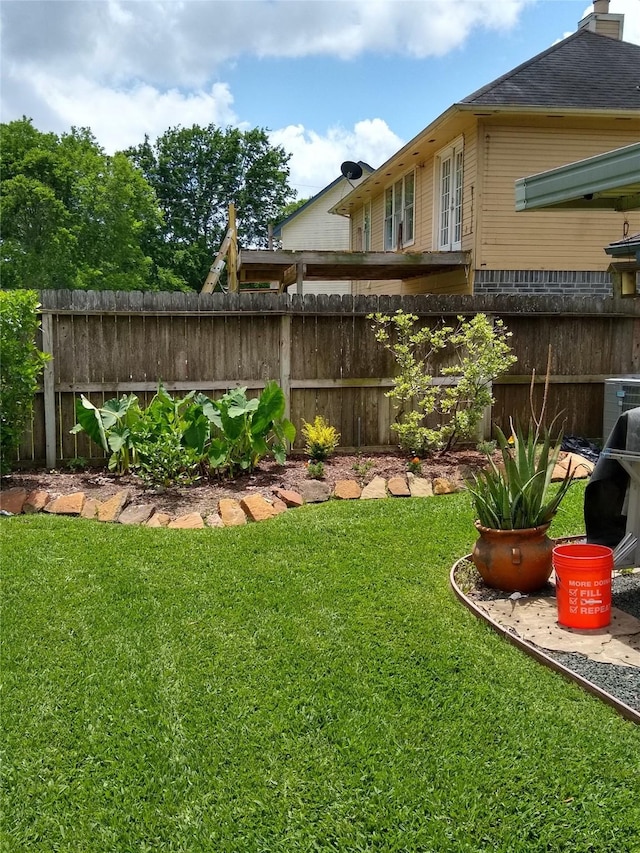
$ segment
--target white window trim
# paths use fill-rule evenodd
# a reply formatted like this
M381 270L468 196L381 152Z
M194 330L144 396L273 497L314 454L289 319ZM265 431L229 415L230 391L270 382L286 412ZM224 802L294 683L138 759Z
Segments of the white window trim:
M397 213L395 191L397 183L402 182L402 192L403 196L400 208L402 215L402 221L404 222L406 210L406 205L404 197L405 187L405 181L409 175L413 177L412 223L413 227L413 236L409 241L404 238L404 228L401 249L415 244L416 221L416 170L414 169L409 171L386 186L383 195L383 245L384 251L396 251L397 246L395 239L392 246L387 246L387 222L388 218L386 212L387 193L391 188L392 194L392 223ZM397 237L397 229L394 236Z
M464 171L464 137L460 136L436 154L434 158L434 223L433 244L436 251L460 251L462 246ZM442 166L445 161L450 161L452 167L448 211L449 221L444 226L443 219L443 205ZM456 155L462 155L462 166L459 186L454 180ZM458 241L453 239L455 224L454 218L456 209L460 212L460 232ZM448 238L445 242L442 238L442 231L444 227L448 228ZM457 209L455 203L456 188L460 194L460 202Z
M362 249L366 252L371 251L372 233L371 235L372 228L371 205L370 201L363 205L362 212ZM368 218L368 232L364 225Z

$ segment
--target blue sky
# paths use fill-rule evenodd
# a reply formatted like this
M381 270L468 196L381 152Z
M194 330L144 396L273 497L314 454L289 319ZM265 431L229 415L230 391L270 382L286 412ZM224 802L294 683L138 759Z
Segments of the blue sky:
M171 125L213 124L269 128L273 141L291 152L291 181L301 197L309 197L338 176L342 160L364 160L375 168L452 104L571 33L592 5L584 0L234 0L4 0L0 5L2 64L0 115L2 122L28 115L39 130L65 132L73 125L90 127L107 152L141 142L146 132L153 140ZM640 43L640 0L611 0L610 13L625 13L625 39Z

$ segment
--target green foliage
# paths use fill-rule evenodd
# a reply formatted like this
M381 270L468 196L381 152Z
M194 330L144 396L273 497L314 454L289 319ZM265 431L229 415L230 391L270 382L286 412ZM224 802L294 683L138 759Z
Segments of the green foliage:
M308 478L313 479L323 479L325 474L324 461L309 461L306 466L307 470L307 474Z
M335 428L328 423L322 416L316 416L312 424L303 421L302 433L306 440L305 451L313 460L320 461L326 460L333 452L339 444L340 435Z
M200 289L227 229L229 203L235 203L239 243L244 246L266 247L268 236L268 223L274 220L294 193L288 183L290 157L281 146L271 146L266 130L257 128L244 131L230 127L223 129L211 124L207 126L177 127L168 129L151 144L149 139L125 152L153 188L164 215L153 255L159 266L170 267L190 288Z
M38 307L37 294L31 291L13 292L0 292L0 473L5 473L10 469L11 459L19 447L22 436L31 416L34 396L38 386L38 378L49 357L36 348L35 338L38 327L37 311Z
M107 156L87 129L72 128L71 132L60 136L38 132L28 119L0 125L0 165L2 173L0 188L3 251L0 261L3 288L64 288L141 290L184 289L184 283L168 270L155 263L151 256L151 249L159 238L162 216L152 188L124 154Z
M274 382L269 382L258 398L247 399L246 387L232 389L218 400L214 400L208 414L216 430L212 434L209 450L209 461L212 468L225 475L232 477L241 472L253 470L261 458L271 453L279 464L284 464L286 456L286 442L294 442L296 431L294 425L284 417L285 399L281 388Z
M84 394L76 403L76 415L78 422L71 430L72 435L83 431L109 455L108 468L118 474L128 473L132 467L136 467L138 462L135 441L135 427L143 416L136 395L131 394L109 400L101 407L96 407Z
M408 471L416 476L420 476L422 473L422 463L419 457L416 456L408 461L407 466Z
M549 431L545 431L541 443L539 428L534 429L530 426L526 434L521 428L513 429L508 440L501 429L496 428L498 442L502 456L502 465L498 467L489 455L488 468L478 473L469 487L477 517L483 527L495 529L527 529L550 523L572 482L572 472L568 469L563 481L556 487L551 488L551 477L560 454L561 440L553 444Z
M374 466L374 462L370 459L361 459L359 454L358 459L351 467L361 486L364 485L368 474Z
M87 459L82 456L71 458L66 464L66 467L72 472L78 472L85 471L88 467L89 464Z
M516 362L508 344L509 333L500 319L492 322L483 314L477 314L471 319L458 318L458 325L454 327L443 325L416 329L418 316L399 310L392 316L377 313L369 316L375 323L373 330L376 338L395 358L398 370L393 389L386 395L397 402L399 409L393 429L397 432L400 448L413 454L452 448L457 441L473 437L483 416L484 409L492 403L491 382ZM436 365L446 356L455 363L440 367L440 374L453 380L452 384L435 384L433 375ZM430 415L438 415L439 425L432 427L426 425L425 418Z
M190 485L199 478L203 454L209 431L209 422L204 413L204 407L209 400L193 391L181 399L174 399L160 383L158 391L134 425L132 432L132 442L136 452L138 473L143 480L153 485L167 486L174 485Z
M107 401L102 407L97 407L83 395L76 403L77 422L71 433L83 431L109 454L109 469L121 474L137 469L142 478L155 485L188 484L194 482L206 468L231 478L242 471L251 471L263 456L271 454L283 465L286 457L286 442L294 441L296 430L284 416L285 402L283 392L275 382L269 382L259 398L247 399L246 388L237 388L228 392L218 401L192 391L181 399L174 399L161 384L149 405L143 411L135 394Z

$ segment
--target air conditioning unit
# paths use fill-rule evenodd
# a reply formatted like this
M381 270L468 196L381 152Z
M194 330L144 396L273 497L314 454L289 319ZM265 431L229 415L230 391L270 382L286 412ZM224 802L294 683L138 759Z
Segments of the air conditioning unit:
M621 414L629 410L640 406L640 374L635 374L605 379L603 422L603 441L606 442L609 435Z

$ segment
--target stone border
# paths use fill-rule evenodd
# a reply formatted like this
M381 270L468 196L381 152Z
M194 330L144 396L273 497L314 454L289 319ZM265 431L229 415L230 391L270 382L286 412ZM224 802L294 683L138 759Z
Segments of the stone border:
M178 529L201 529L207 527L232 527L267 520L293 508L308 504L325 502L329 500L361 500L409 497L428 497L459 491L460 485L444 478L427 479L408 473L406 477L398 476L386 480L378 475L362 488L356 480L338 480L333 489L327 484L318 480L310 480L302 485L299 491L278 488L273 490L271 500L256 492L241 499L219 498L217 509L204 517L197 511L175 516L159 511L152 503L134 504L130 502L130 492L125 489L102 501L89 497L82 491L54 497L45 490L30 491L17 487L0 492L0 514L5 515L31 514L40 512L77 517L109 523Z
M338 480L333 489L322 480L308 479L298 491L275 488L270 499L257 492L239 499L219 498L217 509L206 516L193 512L175 516L159 511L152 503L131 504L128 490L122 490L103 501L87 497L83 491L54 497L45 490L31 491L18 487L0 491L0 515L13 515L43 512L59 515L78 516L96 521L179 529L200 529L206 527L230 527L243 525L250 521L263 521L276 516L289 509L312 503L322 503L330 499L345 500L361 500L412 497L428 497L458 492L465 486L460 482L437 476L431 480L408 472L406 476L398 475L386 480L378 475L362 488L354 479ZM568 465L574 470L574 479L586 479L592 472L594 464L578 455L569 453L554 469L552 480L563 480Z

